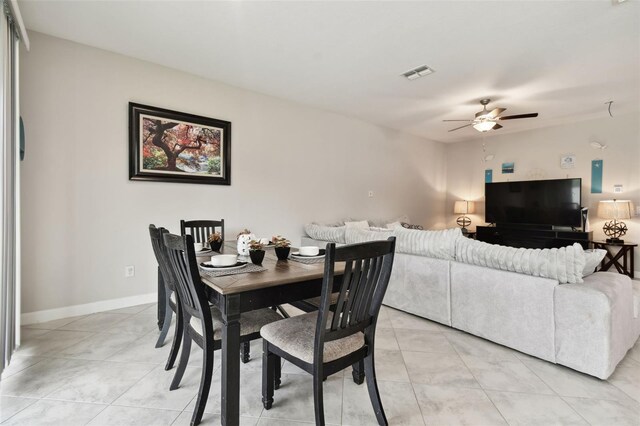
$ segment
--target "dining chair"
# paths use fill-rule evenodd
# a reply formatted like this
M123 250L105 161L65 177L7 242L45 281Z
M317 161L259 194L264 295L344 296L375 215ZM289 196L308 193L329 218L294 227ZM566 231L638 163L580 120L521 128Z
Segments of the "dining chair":
M189 235L181 236L165 233L163 237L170 264L176 278L176 288L179 294L184 326L182 348L177 368L169 390L177 389L184 374L189 359L192 341L203 349L203 364L198 395L191 421L191 425L197 425L201 420L207 400L211 384L214 359L214 351L220 349L223 326L221 313L217 307L209 305L201 279L196 260L193 237ZM268 308L242 313L240 320L240 342L248 342L260 338L260 329L265 325L283 319L276 311ZM276 366L274 371L273 380L279 380L280 374L280 366Z
M374 362L375 334L378 315L391 273L395 248L395 236L387 240L367 242L360 244L342 246L338 248L332 243L327 246L320 307L318 311L289 318L263 326L260 333L263 339L262 399L264 408L268 410L272 407L278 365L283 358L313 375L313 388L316 425L324 425L323 392L323 379L363 360L369 396L379 424L387 424L377 385ZM341 279L335 277L335 262L345 262L345 267L339 286L339 294L335 311L330 310L330 299L335 280Z
M175 285L175 276L170 266L163 240L162 235L167 232L165 228L158 228L151 223L149 230L153 251L158 265L159 273L165 288L165 314L162 328L155 346L157 349L163 345L171 324L173 314L175 313L176 317L176 321L174 335L171 348L167 362L165 366L165 371L173 368L180 346L183 328L182 323L182 317Z
M181 235L192 235L194 239L194 242L205 243L207 242L210 235L218 229L224 241L225 236L224 229L224 219L218 220L194 220L188 221L182 220L180 221ZM250 342L245 342L241 344L242 363L247 363L250 359Z
M181 220L180 223L181 235L192 235L194 242L201 243L207 243L209 236L217 231L218 229L224 241L225 236L224 229L224 219L218 220L193 220L189 221Z

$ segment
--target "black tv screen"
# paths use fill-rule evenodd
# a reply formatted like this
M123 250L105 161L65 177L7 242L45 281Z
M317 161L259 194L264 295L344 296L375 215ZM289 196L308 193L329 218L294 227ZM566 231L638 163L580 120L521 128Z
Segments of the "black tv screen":
M485 219L487 223L506 224L524 224L581 227L581 178L567 179L485 183Z

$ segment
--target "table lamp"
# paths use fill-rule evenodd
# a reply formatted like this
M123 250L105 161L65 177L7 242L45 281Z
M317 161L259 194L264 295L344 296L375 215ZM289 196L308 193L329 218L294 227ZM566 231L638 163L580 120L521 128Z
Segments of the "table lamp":
M609 238L605 239L607 243L616 243L620 244L625 242L620 237L624 236L628 230L627 225L620 219L630 219L633 211L633 203L629 200L604 200L599 202L597 211L598 217L608 220L603 227L604 234Z
M467 227L471 224L471 219L465 215L469 214L473 214L475 210L475 206L473 201L461 200L463 201L456 201L454 205L454 213L463 215L457 218L456 223L463 229L461 229L464 234L468 233Z

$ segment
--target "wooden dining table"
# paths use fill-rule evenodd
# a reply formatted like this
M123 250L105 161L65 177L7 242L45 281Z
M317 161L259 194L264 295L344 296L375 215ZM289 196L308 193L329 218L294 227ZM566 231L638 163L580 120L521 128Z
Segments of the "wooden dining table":
M278 261L273 249L267 248L262 266L267 269L260 272L244 273L217 277L201 274L201 281L206 286L209 301L221 310L223 322L222 342L221 393L221 424L232 426L239 425L240 409L239 405L240 393L240 322L242 313L258 309L276 306L319 296L321 295L324 270L324 262L308 264L290 260ZM339 288L345 263L336 263L335 268L334 292ZM235 244L225 243L221 253L237 253ZM260 389L256 389L256 398L261 398ZM198 262L204 261L204 256L198 256ZM251 262L248 257L239 260ZM208 253L205 257L210 257L213 253Z

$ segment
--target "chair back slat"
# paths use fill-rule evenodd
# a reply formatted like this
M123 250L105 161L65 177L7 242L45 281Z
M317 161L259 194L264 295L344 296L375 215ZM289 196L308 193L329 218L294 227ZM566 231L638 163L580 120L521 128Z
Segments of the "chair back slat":
M203 330L207 330L206 323L211 324L211 317L203 284L201 282L193 245L194 241L191 235L180 236L166 233L163 237L169 261L176 278L176 287L179 294L183 310L188 318L195 317L201 319L203 323Z
M346 293L346 301L341 311L336 311L335 314L340 316L340 323L339 328L345 328L348 323L349 312L351 312L358 288L358 284L362 274L362 262L358 261L349 263L355 263L351 277L351 281L342 283L340 291Z
M343 312L345 306L347 301L347 292L343 285L340 289L338 299L337 298L335 313L332 318L330 329L334 331L338 329L340 324L341 317L337 312ZM343 276L343 283L347 282L348 284L351 280L352 272L352 262L348 262L345 264L345 268Z
M161 275L166 288L170 291L175 291L175 283L176 279L170 266L163 240L163 234L168 232L164 227L157 228L154 224L149 225L149 230L153 251L160 270Z
M362 299L363 301L358 308L356 312L356 318L364 318L365 314L370 310L373 299L373 294L375 290L375 283L379 282L381 271L382 271L383 257L377 257L372 260L373 264L370 270L370 275L368 279L364 297Z
M224 219L219 220L196 220L188 221L182 220L180 221L181 235L191 235L195 242L206 244L210 235L219 230L223 240L225 236L224 231Z
M367 242L362 244L348 245L337 248L333 243L328 245L325 257L325 271L315 339L314 352L317 361L322 358L324 343L364 331L368 339L372 341L379 312L390 278L395 249L395 237L391 237L387 240ZM339 295L333 314L330 309L330 297L334 287L335 265L337 261L345 261L345 268L339 288ZM329 315L333 315L328 325Z

